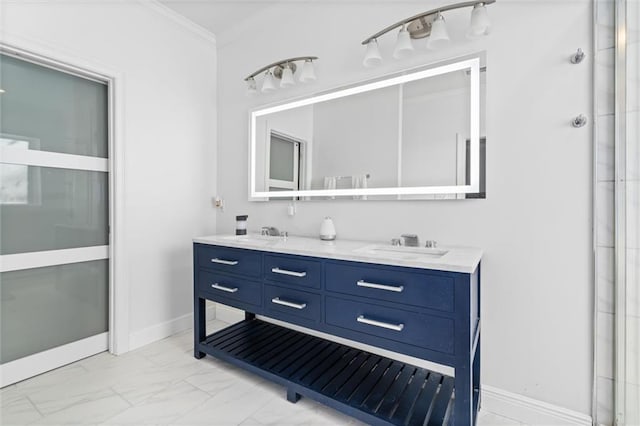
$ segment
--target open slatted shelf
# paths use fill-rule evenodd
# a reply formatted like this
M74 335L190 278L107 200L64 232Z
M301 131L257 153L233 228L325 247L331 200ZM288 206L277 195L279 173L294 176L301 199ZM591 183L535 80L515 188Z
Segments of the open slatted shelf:
M255 319L248 319L208 336L200 345L200 350L268 378L287 387L289 400L294 402L302 395L318 401L371 424L418 425L437 425L448 424L449 407L453 405L454 381L452 377L444 375L347 346Z

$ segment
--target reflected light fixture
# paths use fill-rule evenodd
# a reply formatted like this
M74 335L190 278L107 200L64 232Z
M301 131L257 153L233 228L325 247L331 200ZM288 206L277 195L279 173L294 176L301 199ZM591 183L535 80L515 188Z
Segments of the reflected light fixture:
M263 75L261 90L262 93L267 93L275 91L277 87L284 88L290 87L296 84L294 76L298 67L295 62L303 61L302 68L300 74L299 81L304 83L317 80L316 78L313 61L319 59L314 56L304 56L286 59L278 61L261 68L249 75L244 79L247 84L247 94L250 96L257 94L257 88L256 77ZM276 80L281 80L278 86Z
M407 56L414 50L411 39L427 38L426 46L431 49L440 48L449 42L449 37L443 13L450 10L472 7L470 25L466 35L472 40L488 34L490 27L486 6L495 2L497 0L474 0L465 2L448 5L412 16L395 23L366 38L362 43L366 48L363 65L369 67L380 64L382 60L378 47L377 41L379 37L395 29L400 28L397 38L396 45L392 56L397 59Z

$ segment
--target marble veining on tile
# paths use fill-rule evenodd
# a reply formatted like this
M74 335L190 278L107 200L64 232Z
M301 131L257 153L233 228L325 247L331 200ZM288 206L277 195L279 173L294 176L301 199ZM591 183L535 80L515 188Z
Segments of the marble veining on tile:
M614 48L607 49L596 51L595 65L596 95L597 102L596 109L598 116L610 114L614 114L614 91L612 82L614 81Z
M13 393L3 393L1 397L2 401L0 411L0 424L6 425L15 424L27 424L37 420L43 417L41 413L36 408L27 396L20 395Z
M614 343L613 339L614 331L614 314L598 312L597 331L597 352L596 369L598 377L613 379L613 357Z
M613 181L615 177L614 174L614 116L612 115L597 116L597 155L596 178L598 182L607 181Z
M610 313L614 314L614 249L606 247L597 247L596 250L597 274L597 288L598 300L597 307L598 312Z
M612 379L601 377L596 378L596 385L598 390L597 397L597 418L598 424L603 424L608 425L613 424L613 393L614 385Z
M615 21L614 4L614 0L599 0L595 2L596 12L596 19L597 49L613 48L615 43L614 34L614 27Z
M597 194L596 201L596 212L597 216L596 221L596 245L599 247L613 247L614 243L614 206L613 202L614 198L614 182L597 182L596 187Z
M359 421L309 399L304 398L294 405L286 401L286 393L283 387L211 357L195 360L192 350L192 331L189 330L120 356L102 353L14 385L1 389L2 410L0 419L2 426L42 425L173 425L256 426L279 425L364 425ZM481 410L479 417L479 426L522 425L516 421ZM207 328L209 333L229 325L221 320L208 321Z
M640 111L631 111L627 113L626 119L627 123L626 130L627 128L626 167L626 176L628 180L640 180Z

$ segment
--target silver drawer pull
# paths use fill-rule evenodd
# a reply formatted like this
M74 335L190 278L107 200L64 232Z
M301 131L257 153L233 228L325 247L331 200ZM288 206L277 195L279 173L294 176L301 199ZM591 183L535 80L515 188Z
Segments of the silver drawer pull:
M292 276L297 277L305 277L307 273L305 272L299 272L286 270L275 267L270 270L274 273Z
M240 262L238 261L232 260L234 261L229 260L225 260L217 258L213 258L212 257L211 262L221 264L234 266L238 264Z
M223 286L217 283L213 283L215 284L211 284L211 287L215 289L231 293L234 293L238 291L238 289L237 287L231 288Z
M272 303L289 307L301 310L307 307L306 303L296 303L283 300L282 300L278 297L276 297L271 300L273 302Z
M358 322L378 327L389 329L396 331L402 331L404 327L404 323L396 324L392 324L384 322L373 320L367 318L360 314L357 318Z
M397 292L401 292L404 290L404 286L395 286L373 283L367 282L363 280L358 280L357 282L357 286L377 289L390 291Z

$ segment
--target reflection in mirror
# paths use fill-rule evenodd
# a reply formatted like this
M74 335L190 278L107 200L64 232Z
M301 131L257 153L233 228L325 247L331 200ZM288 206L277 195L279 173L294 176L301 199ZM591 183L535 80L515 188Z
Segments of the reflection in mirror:
M484 198L484 154L486 145L484 117L485 77L480 72L479 57L438 67L433 67L252 112L251 117L251 161L250 200L309 197L363 199L443 199Z

